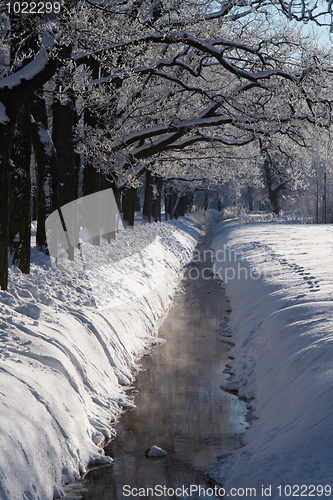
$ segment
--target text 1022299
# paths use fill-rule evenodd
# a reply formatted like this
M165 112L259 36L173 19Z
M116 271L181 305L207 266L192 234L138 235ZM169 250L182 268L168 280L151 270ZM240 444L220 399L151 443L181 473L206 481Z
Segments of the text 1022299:
M6 3L9 14L24 15L29 15L34 14L38 15L49 14L59 14L61 9L61 4L57 1L33 1L29 2L25 1L22 2L18 1Z

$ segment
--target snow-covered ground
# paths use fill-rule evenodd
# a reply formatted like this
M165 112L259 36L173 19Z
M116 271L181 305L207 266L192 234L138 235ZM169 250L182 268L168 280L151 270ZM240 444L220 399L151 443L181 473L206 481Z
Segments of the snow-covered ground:
M333 268L333 227L329 225L311 225L271 222L242 223L230 220L219 224L213 243L216 255L215 271L223 281L232 309L228 326L235 346L231 349L230 376L224 388L237 390L240 397L246 398L250 410L251 424L244 437L245 446L229 456L222 457L209 470L210 475L225 486L228 495L237 498L248 496L279 498L293 496L333 498L333 482Z
M77 478L89 464L103 463L112 460L105 456L101 445L113 435L109 423L118 417L122 409L133 406L132 397L126 394L123 386L132 382L137 369L137 356L159 340L155 336L159 320L168 307L179 278L179 271L190 259L200 233L200 220L191 216L181 220L158 224L144 225L119 235L109 246L102 239L100 247L82 243L81 250L75 249L75 262L60 258L57 268L51 267L50 259L33 248L30 276L23 275L15 268L10 269L9 290L0 292L0 496L0 500L51 500L61 494L62 485Z
M0 500L49 500L60 495L63 484L76 478L90 464L108 462L100 446L113 435L109 422L117 418L122 409L133 405L133 401L124 390L124 385L131 383L137 370L137 358L145 349L158 341L156 334L159 319L168 307L182 266L189 261L199 235L200 220L188 217L181 220L138 228L127 234L121 234L109 246L103 240L100 247L81 246L76 252L74 263L64 259L53 269L49 259L33 249L31 275L25 276L12 267L8 292L0 291L0 371ZM225 384L226 389L237 390L240 397L246 398L250 410L251 424L244 437L244 447L227 456L222 457L209 469L209 474L225 487L227 494L235 498L246 496L280 498L292 496L331 497L333 461L333 313L333 227L298 224L272 221L263 222L249 216L246 221L232 220L219 223L214 241L216 277L223 280L232 308L228 328L235 346L230 352L230 379ZM207 252L207 266L211 266L211 255Z

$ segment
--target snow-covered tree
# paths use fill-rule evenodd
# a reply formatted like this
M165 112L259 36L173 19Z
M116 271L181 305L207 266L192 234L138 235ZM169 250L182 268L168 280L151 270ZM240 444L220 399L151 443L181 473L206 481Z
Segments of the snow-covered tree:
M134 191L141 175L149 169L157 179L170 179L180 174L188 180L198 174L213 183L245 165L236 165L237 151L250 145L260 151L260 140L266 151L277 149L281 157L288 158L292 143L294 148L304 148L306 143L304 131L312 127L329 127L331 122L330 86L331 54L318 49L302 36L301 30L275 19L274 6L260 0L223 2L195 0L104 0L54 2L52 15L25 16L9 13L7 6L2 5L0 108L0 171L3 200L0 216L0 286L6 288L9 200L7 201L9 168L18 116L23 105L48 81L47 96L51 92L55 100L52 137L55 161L64 165L68 156L73 173L77 167L74 145L90 167L103 171L118 189L129 186L127 199L133 209ZM67 131L57 128L66 111L70 112L71 118L65 119ZM58 186L68 189L65 167ZM222 163L214 161L219 155L224 157ZM55 4L61 8L55 12ZM285 12L285 4L279 6Z
M152 17L149 10L137 15L138 23L133 23L129 32L111 34L107 29L105 43L112 47L102 53L103 63L110 74L103 82L110 81L109 95L118 101L117 113L112 113L110 128L107 117L108 101L104 99L103 128L82 128L80 132L81 149L101 167L111 170L114 177L123 185L139 177L146 168L146 161L171 149L185 149L196 144L205 143L227 146L238 146L257 141L259 137L265 137L267 142L280 137L280 149L284 138L291 139L301 147L305 145L302 135L298 133L301 122L312 126L322 120L321 125L330 124L330 112L327 79L323 78L329 66L327 53L319 55L313 47L301 40L301 34L287 26L277 29L268 28L272 18L267 11L250 9L246 6L234 4L215 13L209 12L210 3L186 4L170 2L161 4L158 16ZM116 92L112 85L115 80L122 82ZM98 99L99 88L88 97ZM151 33L142 34L142 25ZM195 8L199 9L197 17L192 15ZM135 30L139 23L140 34ZM100 86L100 80L95 83Z

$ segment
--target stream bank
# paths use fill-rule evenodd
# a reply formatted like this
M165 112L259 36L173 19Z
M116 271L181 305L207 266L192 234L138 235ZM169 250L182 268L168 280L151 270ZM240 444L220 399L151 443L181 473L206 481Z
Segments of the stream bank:
M218 283L205 270L212 265L208 250L212 236L209 232L202 239L196 252L196 259L185 271L180 290L159 329L159 337L167 341L146 353L140 361L141 370L134 385L127 390L135 396L136 409L125 411L116 425L117 436L104 450L115 460L111 466L97 468L89 472L85 479L66 488L66 499L101 500L132 498L136 496L167 498L174 496L187 498L186 489L192 484L206 489L213 487L204 473L207 467L216 461L216 457L241 446L241 437L247 425L245 419L246 405L235 396L222 391L220 387L227 375L223 373L226 367L230 347L223 336L221 324L225 324L229 309L229 304ZM154 444L167 451L167 456L159 459L148 459L145 455L145 450ZM170 495L180 488L184 495ZM163 494L156 490L157 485L164 489ZM153 487L153 492L146 490Z

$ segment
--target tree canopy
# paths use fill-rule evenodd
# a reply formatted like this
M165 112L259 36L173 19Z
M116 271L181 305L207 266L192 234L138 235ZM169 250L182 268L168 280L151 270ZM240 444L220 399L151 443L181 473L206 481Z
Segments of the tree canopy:
M37 160L37 178L43 183L47 182L49 200L45 199L45 188L39 187L39 199L43 199L42 220L53 209L74 198L78 188L78 170L85 165L86 185L89 190L88 172L102 172L118 193L125 188L136 188L143 174L148 171L157 179L187 182L197 185L204 180L211 185L232 179L235 175L252 185L258 181L258 166L268 158L270 168L278 174L281 182L302 179L312 163L304 157L304 151L313 145L314 137L322 137L330 132L332 101L331 97L332 47L319 47L311 37L303 33L301 21L314 23L324 29L331 26L332 3L254 0L217 1L205 0L51 0L41 13L33 12L31 2L11 1L0 6L0 176L2 201L0 215L0 286L6 288L7 251L10 241L11 196L22 188L10 189L10 173L12 168L19 170L16 138L22 124L22 133L32 134L33 147ZM26 106L26 116L32 115L31 133L19 118ZM41 248L46 236L41 230Z

